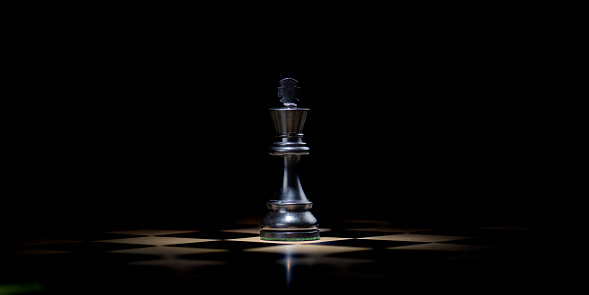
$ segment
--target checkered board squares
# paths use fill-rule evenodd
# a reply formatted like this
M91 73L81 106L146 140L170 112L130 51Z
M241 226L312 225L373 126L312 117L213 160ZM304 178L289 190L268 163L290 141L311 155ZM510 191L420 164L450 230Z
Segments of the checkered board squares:
M182 273L186 272L194 268L208 266L213 266L227 264L220 261L198 260L176 259L161 259L159 260L138 261L129 263L129 265L140 266L152 266L168 268L172 269L177 272Z
M154 247L136 248L108 251L111 253L139 254L150 255L169 256L173 255L175 256L179 255L196 254L202 254L224 252L228 250L224 249L218 249L196 248L183 247L165 246L156 246Z
M231 229L221 230L221 232L235 233L239 233L255 235L259 235L260 231L260 229L259 227L256 227L252 228L235 229Z
M393 250L411 250L434 251L454 251L458 252L475 251L487 250L493 248L488 246L466 245L457 244L441 243L424 243L422 244L399 246L387 248Z
M194 230L172 230L152 229L138 229L134 230L110 231L105 233L109 233L127 235L153 236L164 235L168 235L179 234L197 232L199 231Z
M188 294L195 294L202 290L229 285L241 290L260 286L260 278L264 278L264 288L283 291L287 281L291 288L307 292L309 285L335 287L348 291L348 286L360 286L364 292L366 287L381 283L379 290L393 282L402 282L413 279L413 283L434 279L447 272L449 278L462 277L476 278L482 272L492 278L496 276L494 265L502 266L514 259L517 266L541 265L550 249L546 238L550 232L518 227L450 228L401 227L386 221L355 220L335 223L328 229L321 229L321 239L311 241L262 241L255 221L217 229L206 228L182 229L143 229L121 230L94 233L88 232L35 237L13 242L0 253L0 277L15 277L15 281L31 279L44 282L45 278L70 278L82 282L100 280L93 285L109 286L109 282L137 282L161 282L161 291L177 285L179 289L189 288ZM134 294L138 285L130 283ZM66 286L73 280L68 279L62 283ZM103 294L111 294L110 286ZM173 292L159 292L159 294L177 294ZM19 268L24 277L17 276ZM147 284L145 290L150 291L151 286ZM33 278L30 270L35 270Z
M124 238L119 239L101 240L96 242L113 243L131 244L148 245L159 246L172 245L203 242L214 241L216 240L212 239L197 239L187 238L169 237L149 236L144 237Z
M451 241L468 239L473 237L457 236L433 235L416 234L412 234L401 234L380 236L359 238L361 239L378 240L396 241L415 242L429 243L440 242L444 242Z
M343 246L317 245L301 244L292 245L286 245L272 246L259 248L255 248L246 250L247 251L282 254L287 255L309 255L314 256L329 255L333 254L366 250L370 250L370 248L353 247Z

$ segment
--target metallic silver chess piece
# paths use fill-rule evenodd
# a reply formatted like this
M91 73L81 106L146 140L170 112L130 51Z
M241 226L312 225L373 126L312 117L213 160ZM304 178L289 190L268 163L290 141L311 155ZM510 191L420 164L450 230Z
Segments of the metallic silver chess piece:
M309 154L309 149L302 140L302 130L309 109L297 107L298 97L300 90L296 85L298 81L291 78L286 78L279 81L282 86L278 88L278 93L284 106L280 108L271 108L270 113L277 133L276 138L281 140L273 143L269 150L270 155L283 157L284 163L283 180L282 187L275 197L266 204L270 210L262 221L260 235L262 240L319 240L318 221L309 210L313 205L307 198L299 180L297 166L301 156Z

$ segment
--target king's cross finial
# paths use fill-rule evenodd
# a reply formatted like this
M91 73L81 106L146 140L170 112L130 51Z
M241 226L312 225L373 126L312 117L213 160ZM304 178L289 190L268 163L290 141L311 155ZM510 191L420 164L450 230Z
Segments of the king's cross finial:
M280 101L286 106L297 106L296 102L298 101L298 96L300 96L300 87L296 86L298 82L297 80L290 78L285 78L279 81L282 86L278 88L278 97L283 97Z

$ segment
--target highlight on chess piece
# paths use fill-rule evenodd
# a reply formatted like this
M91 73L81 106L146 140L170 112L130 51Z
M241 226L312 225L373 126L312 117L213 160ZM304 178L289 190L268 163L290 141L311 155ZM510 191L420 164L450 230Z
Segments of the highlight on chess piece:
M276 132L277 142L272 143L269 153L270 155L283 157L284 165L282 187L273 200L267 201L267 206L270 210L262 220L260 236L262 240L274 240L295 241L316 240L320 239L317 220L309 210L313 205L307 198L300 183L297 167L301 156L309 154L309 148L302 140L302 131L309 109L297 107L298 98L301 89L297 86L298 81L291 78L286 78L279 81L282 86L278 88L278 95L285 107L269 109Z

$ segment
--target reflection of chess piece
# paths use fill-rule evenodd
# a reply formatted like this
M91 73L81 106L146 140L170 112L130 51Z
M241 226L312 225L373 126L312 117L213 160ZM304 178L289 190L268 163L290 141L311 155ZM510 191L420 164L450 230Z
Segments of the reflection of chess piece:
M285 107L270 109L272 119L277 132L277 138L281 141L272 143L269 154L284 157L284 173L282 187L274 199L269 201L267 205L270 210L262 221L261 240L312 240L319 239L318 225L317 220L309 210L313 205L306 197L299 180L297 166L301 155L309 154L309 149L302 140L302 130L309 109L296 107L297 96L300 88L296 86L297 80L287 78L280 81L283 86L279 88L279 95Z

